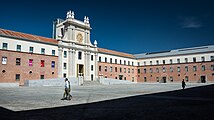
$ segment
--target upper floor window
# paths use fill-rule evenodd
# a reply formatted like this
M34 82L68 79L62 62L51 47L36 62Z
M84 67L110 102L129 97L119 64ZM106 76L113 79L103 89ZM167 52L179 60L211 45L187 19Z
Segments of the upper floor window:
M120 59L120 64L122 64L122 61Z
M163 72L165 73L166 72L166 68L164 66L163 68Z
M128 61L128 65L130 65L130 61Z
M180 59L177 59L177 63L180 63Z
M32 53L33 53L34 49L34 47L29 47L29 52Z
M115 67L115 72L117 72L117 67Z
M132 66L134 66L134 62L132 62Z
M91 71L93 71L93 65L91 65Z
M171 58L170 60L170 64L173 64L173 60Z
M128 73L130 73L130 68L128 68Z
M211 70L214 71L214 64L212 65L211 66Z
M117 59L115 59L115 64L117 64Z
M120 74L122 72L122 68L120 66Z
M138 69L138 73L140 73L140 69Z
M211 61L214 61L214 56L210 56Z
M159 65L159 60L156 60L156 64Z
M134 69L132 69L132 73L134 73Z
M107 57L105 57L105 61L107 64Z
M101 71L101 66L99 66L99 71Z
M93 61L93 55L91 55L91 61Z
M152 65L152 61L150 61L150 65Z
M196 62L196 57L193 57L193 62Z
M21 65L21 58L16 58L16 65Z
M203 55L201 58L202 63L203 62L205 62L205 57Z
M146 61L144 61L144 66L146 66Z
M7 64L7 57L4 57L3 55L2 60L2 64Z
M41 60L41 67L44 67L45 65L45 61L43 60Z
M78 59L81 60L82 58L82 52L79 51L78 54Z
M3 45L2 49L7 50L8 48L8 43L3 43Z
M33 66L33 59L29 59L29 66Z
M124 73L126 73L126 68L124 68Z
M173 72L173 67L170 67L170 72Z
M21 51L21 45L17 45L17 46L16 50L19 51Z
M146 73L146 68L144 68L144 73Z
M177 67L177 72L180 72L180 67Z
M150 67L150 73L154 72L153 71L152 67L151 69Z
M67 51L64 51L64 58L67 58Z
M112 63L112 58L110 58L110 63Z
M45 48L41 48L41 54L45 54Z
M99 56L99 62L101 62L101 56Z
M124 65L126 65L126 61L124 59Z
M205 65L202 65L202 71L205 71Z
M193 71L197 71L197 66L193 66Z
M107 66L105 66L105 72L107 72Z
M63 67L66 71L67 67L67 63L64 63L63 66Z
M52 50L52 55L55 56L55 50Z
M156 72L159 73L159 68L156 68Z
M188 58L185 58L185 63L188 63Z
M140 62L137 62L138 66L140 66Z
M51 67L54 68L55 68L55 61L52 61L51 63Z
M163 64L165 64L165 60L163 60Z
M185 71L188 72L188 66L185 66Z

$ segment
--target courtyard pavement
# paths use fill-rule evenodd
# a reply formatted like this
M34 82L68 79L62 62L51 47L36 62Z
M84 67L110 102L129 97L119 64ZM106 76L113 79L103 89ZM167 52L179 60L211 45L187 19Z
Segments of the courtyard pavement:
M152 84L146 83L148 84L115 85L96 85L74 86L72 88L72 94L73 98L69 101L65 100L61 100L64 90L63 86L61 87L53 87L49 86L43 87L0 87L0 116L1 120L6 119L30 119L34 120L47 119L74 119L78 120L85 119L128 119L126 120L135 119L152 119L150 120L159 119L180 119L184 120L191 119L199 119L201 120L214 118L213 114L214 108L214 84L187 84L186 90L181 90L181 84Z

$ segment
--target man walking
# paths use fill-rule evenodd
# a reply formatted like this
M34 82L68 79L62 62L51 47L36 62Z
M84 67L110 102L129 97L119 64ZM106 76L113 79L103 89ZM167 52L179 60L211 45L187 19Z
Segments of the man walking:
M182 83L182 88L184 89L186 85L185 81L184 80L183 78Z
M63 96L64 97L60 100L71 100L72 97L70 93L71 89L70 85L70 81L66 78L65 79L65 90Z

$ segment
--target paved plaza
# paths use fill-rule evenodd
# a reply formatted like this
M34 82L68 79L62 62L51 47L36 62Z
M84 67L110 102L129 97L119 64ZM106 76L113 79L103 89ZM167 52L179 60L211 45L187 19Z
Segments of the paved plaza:
M69 101L65 100L61 100L64 90L63 86L61 87L53 87L49 86L45 87L0 87L0 101L1 109L0 114L2 119L71 119L140 119L156 119L161 118L166 119L170 119L171 117L181 119L193 118L198 119L207 119L211 117L214 106L214 84L187 84L187 89L181 91L181 84L176 83L170 84L152 84L146 84L117 85L95 85L73 86L72 91L73 99Z

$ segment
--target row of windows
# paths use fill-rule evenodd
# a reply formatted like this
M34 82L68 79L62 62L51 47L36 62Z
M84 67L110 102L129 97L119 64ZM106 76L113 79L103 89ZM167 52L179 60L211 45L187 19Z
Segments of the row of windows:
M201 61L197 61L195 56L194 58L193 56L193 62L205 62L205 58L203 55L201 58ZM188 60L190 59L186 58L184 59L185 63L188 63L190 61ZM210 56L211 61L214 61L214 56ZM171 58L169 61L170 64L173 64L173 60ZM180 60L180 58L178 58L176 63L181 63ZM159 60L156 60L156 65L159 65ZM162 64L166 64L166 60L164 60L163 59ZM149 65L154 65L152 60L151 62L150 60L150 64ZM147 65L146 61L143 62L144 64L145 67ZM140 66L140 62L138 62L138 66Z
M206 66L204 65L202 65L201 68L202 71L205 71L206 70ZM185 72L188 72L189 70L189 66L185 66ZM193 71L197 71L197 66L193 66ZM162 67L162 72L166 72L166 67ZM170 67L169 70L171 72L175 71L174 70L173 67ZM177 72L181 72L181 68L179 67L177 67ZM145 67L143 70L143 73L147 73L147 69ZM149 72L152 73L153 73L153 68L149 68ZM213 72L214 68L214 65L211 65L211 69ZM156 68L156 72L159 73L159 68ZM138 73L142 72L140 70L142 69L138 69Z
M7 57L3 56L5 57L2 57L2 64L5 65L7 64ZM16 58L16 62L15 60L17 66L20 66L21 64L21 58ZM34 62L34 60L33 59L29 59L28 62L28 64L29 66L33 66ZM45 60L41 60L40 63L40 67L45 67ZM51 67L54 68L55 68L55 61L51 61Z
M124 68L120 67L119 70L120 73L122 73L122 69L125 69L123 70L125 74L127 69L129 71L127 71L129 74L131 69L130 68L126 69L128 68ZM110 73L111 72L113 72L113 67L111 65L109 68ZM103 66L105 67L104 70L106 72L108 72L107 68L108 70L108 67L107 66ZM114 72L118 72L118 69L117 68L119 67L115 67ZM99 66L99 70L101 73L102 69L102 66ZM132 73L134 73L134 69L132 69Z
M161 81L160 77L156 77L156 81L159 82L167 82L165 81ZM169 78L170 82L173 82L174 81L173 76L170 76ZM187 76L185 76L185 81L188 82L189 81L189 77ZM147 77L144 77L144 82L147 82Z
M131 62L133 67L134 66L134 62L132 62L128 61L128 64L126 62L126 60L123 61L124 65L129 65L130 65L130 64ZM111 57L110 59L110 63L113 63L113 59ZM118 64L118 62L116 58L114 62L116 64ZM107 57L105 57L105 63L107 63ZM119 64L122 64L122 60L119 60ZM101 55L99 58L99 62L101 62Z
M7 50L8 48L8 43L3 43L2 48L2 49ZM29 49L29 53L34 53L34 47L30 46ZM16 50L17 51L21 52L21 45L17 45ZM41 54L45 54L45 48L41 48ZM55 50L52 50L52 55L55 56Z
M16 74L15 76L15 80L18 81L20 81L21 75L20 74ZM44 75L40 75L40 79L44 79L46 77Z

